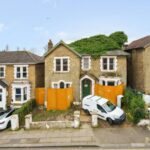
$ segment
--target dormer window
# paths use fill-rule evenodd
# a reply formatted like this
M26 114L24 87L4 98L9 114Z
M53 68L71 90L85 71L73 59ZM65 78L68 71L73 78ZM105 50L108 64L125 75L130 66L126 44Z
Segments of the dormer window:
M82 65L81 63L82 69L83 70L90 70L91 66L91 57L89 56L83 56L82 59L82 63L81 61Z
M111 71L109 72L113 71L116 71L117 69L117 61L116 56L102 56L100 61L101 63L100 67L101 65L101 71Z

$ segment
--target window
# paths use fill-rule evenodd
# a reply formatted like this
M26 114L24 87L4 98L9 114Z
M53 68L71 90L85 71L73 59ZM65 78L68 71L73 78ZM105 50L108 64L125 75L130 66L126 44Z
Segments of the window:
M55 57L54 60L54 71L57 72L68 72L69 70L69 58L67 57Z
M121 78L117 77L100 77L100 80L99 81L101 85L108 86L116 86L121 84Z
M97 104L97 109L104 113L106 113L106 112L101 106Z
M0 78L4 78L5 76L5 66L0 66Z
M91 67L91 60L90 56L86 56L82 57L82 64L81 67L82 65L82 70L89 70Z
M106 57L102 56L101 59L101 71L116 71L117 70L116 65L116 57L114 56L108 56Z
M52 82L52 88L67 88L71 87L72 82L71 84L71 82L60 81L58 82Z
M12 98L13 102L22 103L23 103L30 99L30 84L23 84L25 85L17 84L13 84L12 87L13 92L12 90L13 94L12 92Z
M15 91L15 100L17 101L21 101L21 88L16 88Z
M28 73L28 66L26 65L15 65L14 70L15 68L15 79L27 79Z

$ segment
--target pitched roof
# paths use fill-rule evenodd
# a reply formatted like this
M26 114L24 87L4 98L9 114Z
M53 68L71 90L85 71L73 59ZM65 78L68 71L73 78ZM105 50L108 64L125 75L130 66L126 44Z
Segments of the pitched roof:
M123 50L111 50L113 51L108 51L101 55L104 56L128 56L130 54L128 53Z
M150 45L150 36L146 36L144 37L139 39L132 42L127 46L126 50L130 50L135 49L145 48Z
M3 64L18 64L22 63L31 64L35 64L44 62L44 61L43 57L39 56L28 51L0 51L0 63Z
M44 55L45 57L52 52L60 45L62 45L69 49L71 51L78 56L81 57L81 56L78 52L74 50L70 47L63 41L61 39L61 41L57 43L54 47L51 48L53 49L48 50Z

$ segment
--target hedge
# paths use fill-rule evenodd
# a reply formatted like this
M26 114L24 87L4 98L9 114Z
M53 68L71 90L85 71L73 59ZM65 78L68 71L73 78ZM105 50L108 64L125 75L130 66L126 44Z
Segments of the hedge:
M14 114L18 114L19 118L19 123L20 125L24 125L25 121L25 116L30 113L35 106L36 106L36 102L35 99L31 99L33 100L30 100L27 102L23 104L21 108L17 109L16 110L14 113Z

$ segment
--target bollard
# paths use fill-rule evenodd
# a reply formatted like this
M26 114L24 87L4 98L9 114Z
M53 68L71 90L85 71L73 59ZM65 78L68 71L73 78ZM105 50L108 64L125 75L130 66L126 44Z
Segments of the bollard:
M97 112L93 111L95 112L92 112L92 127L97 127L98 125L98 117Z
M75 111L74 114L74 128L79 128L80 124L80 111Z
M25 116L25 129L30 129L30 125L32 121L32 114L29 114Z
M12 131L19 129L19 119L18 114L15 114L11 116L11 130L14 130Z

